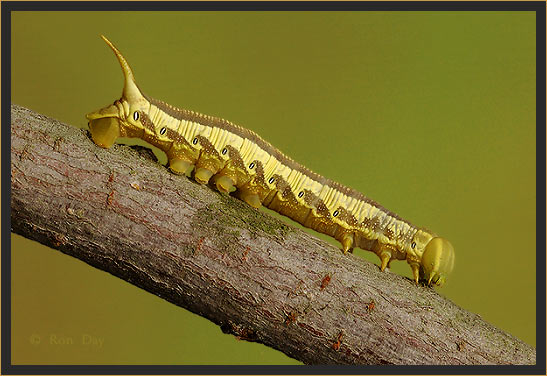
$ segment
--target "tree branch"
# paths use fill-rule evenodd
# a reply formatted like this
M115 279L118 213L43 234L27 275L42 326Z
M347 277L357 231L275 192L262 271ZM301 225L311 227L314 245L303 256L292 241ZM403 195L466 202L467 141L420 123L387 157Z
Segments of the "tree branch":
M78 258L210 320L242 339L264 343L308 364L535 364L536 349L483 321L478 315L463 310L428 287L416 287L408 278L379 271L377 266L356 257L344 255L334 247L246 205L240 201L170 173L146 151L118 145L107 151L94 145L85 132L15 105L11 106L11 219L12 231Z

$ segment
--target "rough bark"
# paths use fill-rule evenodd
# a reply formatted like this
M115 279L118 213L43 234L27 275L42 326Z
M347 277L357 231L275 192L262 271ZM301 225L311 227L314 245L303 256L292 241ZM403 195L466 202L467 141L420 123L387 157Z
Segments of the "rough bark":
M381 273L377 266L354 256L345 256L338 249L260 211L255 210L238 200L170 173L144 150L118 145L107 151L94 145L85 132L15 105L11 107L11 221L12 231L78 258L214 322L225 331L246 340L264 343L308 364L536 364L535 349L484 321L477 315L466 311L427 287L417 287L409 279L390 273Z

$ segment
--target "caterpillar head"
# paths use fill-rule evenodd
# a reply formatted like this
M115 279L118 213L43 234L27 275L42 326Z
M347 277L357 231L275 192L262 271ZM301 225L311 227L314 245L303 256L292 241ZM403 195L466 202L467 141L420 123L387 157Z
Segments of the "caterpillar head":
M428 285L432 283L439 286L442 286L446 280L447 275L452 271L454 265L455 253L452 244L447 240L441 237L433 237L428 243L425 248L422 258L422 265L424 277L428 282Z
M144 133L144 129L141 119L141 114L150 107L148 102L136 84L131 68L123 56L115 46L106 38L106 37L100 36L111 48L118 59L124 75L125 81L122 97L111 105L86 115L93 141L98 145L105 148L111 147L119 136L135 137L140 137Z
M453 269L455 258L455 252L451 243L447 240L441 237L437 237L422 230L419 230L414 239L415 251L418 256L421 256L420 279L426 279L429 285L433 284L438 286L442 286Z

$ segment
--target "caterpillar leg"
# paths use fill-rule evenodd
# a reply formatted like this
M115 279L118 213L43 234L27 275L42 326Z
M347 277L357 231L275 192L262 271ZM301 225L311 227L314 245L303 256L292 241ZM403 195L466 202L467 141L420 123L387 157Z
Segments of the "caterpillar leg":
M234 188L234 181L229 177L225 175L220 176L216 175L218 176L215 179L215 183L217 190L221 192L228 193L232 192Z
M169 167L172 172L179 175L183 175L189 172L189 170L194 166L191 162L177 158L174 158L169 161Z
M390 250L388 249L384 249L377 255L380 257L381 263L381 268L380 266L381 271L383 271L388 267L392 257L392 254Z
M380 269L383 271L387 268L392 260L398 258L399 254L398 254L396 249L393 249L391 245L382 243L377 243L373 250L377 254L381 261Z
M249 205L257 209L261 207L262 203L259 198L258 194L242 189L238 190L236 195L242 200L248 204Z
M409 264L411 268L413 274L413 278L417 286L419 284L420 268L420 266L418 262L410 262L409 260Z
M200 167L195 170L194 178L198 183L203 184L207 184L214 173L210 170L206 168Z
M354 238L353 234L345 233L342 237L341 241L344 254L349 253L347 252L352 252L353 248Z

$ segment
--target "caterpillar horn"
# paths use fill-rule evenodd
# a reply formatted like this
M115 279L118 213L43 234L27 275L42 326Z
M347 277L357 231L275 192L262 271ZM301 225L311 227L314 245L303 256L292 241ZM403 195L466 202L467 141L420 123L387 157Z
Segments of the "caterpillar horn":
M142 98L143 96L140 90L137 85L131 68L126 60L117 48L105 36L101 35L101 37L109 46L115 54L119 62L124 75L125 81L123 92L123 97L129 100L136 100Z

